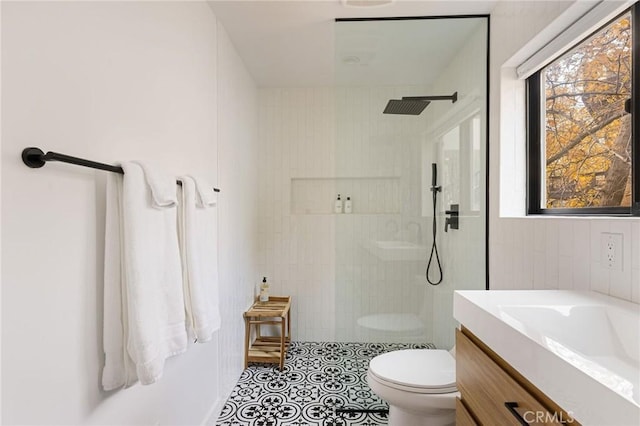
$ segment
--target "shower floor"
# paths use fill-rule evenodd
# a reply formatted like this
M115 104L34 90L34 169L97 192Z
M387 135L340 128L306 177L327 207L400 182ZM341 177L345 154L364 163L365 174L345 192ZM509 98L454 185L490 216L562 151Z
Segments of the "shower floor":
M220 426L315 426L348 426L355 425L370 426L387 425L387 415L368 413L336 413L337 408L360 409L387 409L388 405L372 392L366 382L366 374L370 359L385 352L410 348L436 348L431 344L346 343L319 342L291 342L282 373L273 365L254 364L244 371L223 408L216 424Z

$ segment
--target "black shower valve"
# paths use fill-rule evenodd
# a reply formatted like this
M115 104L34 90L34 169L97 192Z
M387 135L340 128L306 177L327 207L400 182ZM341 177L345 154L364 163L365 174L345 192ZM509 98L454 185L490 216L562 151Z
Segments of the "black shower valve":
M452 229L459 229L459 204L453 204L450 206L450 210L445 210L445 214L450 216L445 219L445 232L448 232L449 227Z

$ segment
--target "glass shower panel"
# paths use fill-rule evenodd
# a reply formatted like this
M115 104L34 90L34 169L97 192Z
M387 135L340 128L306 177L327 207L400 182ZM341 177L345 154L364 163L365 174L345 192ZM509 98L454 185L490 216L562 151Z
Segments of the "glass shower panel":
M437 347L451 348L455 325L452 315L453 290L458 289L485 289L486 72L487 18L469 18L338 21L335 25L335 166L331 180L335 194L352 202L352 213L334 213L335 267L335 339L339 341L402 343L434 343ZM425 275L434 240L432 229L434 214L431 186L432 162L438 166L438 183L435 239L442 266L443 282L435 287L427 282ZM389 100L412 96L451 96L455 91L456 98L432 100L420 114L382 114ZM446 211L456 204L460 207L460 227L444 233ZM411 109L421 110L424 105L418 102ZM430 273L437 275L437 267L434 263Z
M460 199L460 186L461 182L459 178L460 168L460 125L456 125L450 129L442 136L438 142L441 154L439 158L438 164L441 164L442 176L442 202L441 207L453 205L458 203Z

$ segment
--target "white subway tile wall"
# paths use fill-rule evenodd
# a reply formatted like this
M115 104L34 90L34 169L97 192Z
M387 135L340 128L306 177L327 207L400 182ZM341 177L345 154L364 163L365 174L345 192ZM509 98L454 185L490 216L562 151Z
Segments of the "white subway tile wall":
M479 169L474 176L459 148L435 144L440 136L476 114L486 117L485 76L481 71L486 58L486 27L479 21L477 32L452 60L447 69L432 87L268 88L259 90L259 240L259 268L273 284L273 291L294 296L292 315L292 337L299 341L431 342L440 347L452 347L455 324L452 315L452 294L455 289L485 288L484 194L478 195L478 213L466 208L460 219L460 230L444 233L445 194L455 203L461 192L474 184L484 189L484 171ZM431 165L434 161L440 163L439 184L446 187L439 197L438 221L440 255L445 273L445 280L437 289L426 283L425 272L431 241ZM389 99L426 94L444 95L458 91L458 102L433 102L419 117L381 114ZM380 242L414 244L418 249L383 254L376 247ZM352 198L353 214L333 214L336 195ZM361 326L365 321L377 321L386 324L398 324L398 331L382 331L378 328ZM421 330L410 330L402 326L421 323ZM478 161L484 165L484 152L481 148Z
M632 222L631 243L631 293L631 300L636 303L640 303L640 220Z
M333 327L331 321L334 317L335 308L332 300L334 267L333 256L334 224L331 216L335 194L330 181L312 180L319 177L331 176L333 171L334 127L333 98L327 89L263 89L259 91L259 157L258 220L259 242L258 269L271 283L271 294L292 295L292 334L296 340L332 340ZM308 210L309 215L292 213L304 213Z
M484 288L484 233L482 216L461 216L461 231L442 232L444 224L442 212L447 206L439 205L439 233L440 255L446 274L437 296L424 277L431 236L431 195L425 184L430 184L430 172L422 169L437 159L422 147L428 121L414 117L386 116L380 114L387 100L403 93L422 93L425 89L406 88L364 89L317 89L261 89L259 97L260 122L259 211L259 268L272 284L272 294L294 295L292 329L294 339L304 341L354 341L433 342L440 347L451 347L453 343L452 292L460 288ZM412 317L395 318L422 322L425 327L419 331L386 332L358 325L358 319L377 314L404 314ZM368 247L378 241L405 241L422 247L420 255L398 254L392 259L381 258ZM353 214L333 214L334 201L339 192L343 201L350 195L353 203Z
M388 99L397 95L403 88L372 89L368 88L338 89L324 88L261 89L259 104L260 130L259 241L259 268L272 284L272 293L293 295L292 332L295 339L305 341L373 341L377 338L357 326L357 319L369 314L388 311L420 313L421 306L429 301L425 294L428 290L423 282L416 282L415 276L420 274L425 260L382 262L364 248L365 242L372 240L410 239L417 243L427 225L421 214L421 171L419 167L421 140L416 137L425 127L424 120L382 116L381 112ZM349 195L353 204L353 214L334 214L334 203L338 192L344 202ZM418 223L418 229L405 229L409 220ZM417 89L404 89L410 93Z
M492 232L496 232L496 243L490 247L492 261L491 276L491 289L556 289L591 290L640 304L640 219L630 218L605 219L569 218L502 218ZM622 271L608 270L601 262L602 233L614 233L622 235ZM516 270L509 264L520 265Z

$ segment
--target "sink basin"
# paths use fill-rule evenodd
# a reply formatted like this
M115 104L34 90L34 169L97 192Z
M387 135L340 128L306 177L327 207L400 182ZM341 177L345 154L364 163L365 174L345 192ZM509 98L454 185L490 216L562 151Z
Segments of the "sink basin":
M424 260L427 255L427 247L412 242L401 240L373 240L365 243L365 248L371 253L382 260L389 261L417 261Z
M560 343L586 357L597 358L617 358L624 362L637 365L639 361L638 348L640 344L640 324L632 318L629 314L614 307L598 306L574 306L568 305L546 306L499 306L501 317L512 326L529 334L539 333L541 338L554 342Z
M454 297L454 317L494 350L536 386L583 424L609 425L640 424L640 306L594 292L579 292L555 290L513 291L457 291Z
M639 354L640 324L625 313L613 307L557 305L559 306L503 306L499 307L502 318L515 328L529 335L538 334L538 339L551 351L571 364L579 367L587 374L631 400L640 404L640 387Z

